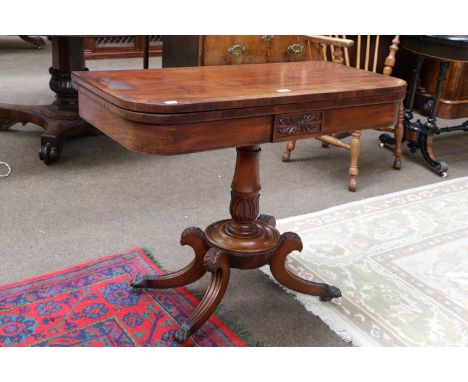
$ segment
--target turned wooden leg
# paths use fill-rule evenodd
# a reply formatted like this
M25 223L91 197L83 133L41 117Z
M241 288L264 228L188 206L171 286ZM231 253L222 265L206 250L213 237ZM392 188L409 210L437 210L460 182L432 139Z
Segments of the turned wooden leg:
M404 131L404 126L403 122L404 116L404 106L403 101L401 101L398 116L398 121L395 127L395 138L394 159L394 163L393 167L398 170L401 169L401 156L402 152L401 147L403 139Z
M295 148L296 141L289 141L287 144L285 152L284 152L282 157L282 161L286 162L290 161L291 155L291 153Z
M300 237L296 233L290 232L286 232L281 235L281 243L277 251L272 256L270 260L270 270L276 280L284 286L295 291L315 296L320 296L320 301L329 301L333 298L341 297L341 291L336 287L327 284L308 281L301 278L289 272L285 266L285 259L293 250L302 251L303 247Z
M361 131L353 131L352 136L350 148L351 158L349 172L349 177L350 175L348 187L350 191L356 191L356 185L358 173L358 160L360 152L360 141Z
M205 255L208 251L208 247L203 238L203 231L200 229L195 227L191 227L184 230L181 236L180 244L192 247L195 253L195 259L186 267L178 271L169 273L162 275L153 275L145 276L132 280L131 285L134 289L141 288L152 288L157 289L178 287L192 283L198 280L204 275L206 271L203 263Z
M181 326L178 331L174 334L174 339L180 343L184 343L190 335L200 328L209 318L221 301L227 288L230 274L229 258L225 252L216 248L210 248L206 254L203 263L205 270L211 272L212 276L210 284L205 294L200 303L185 322Z

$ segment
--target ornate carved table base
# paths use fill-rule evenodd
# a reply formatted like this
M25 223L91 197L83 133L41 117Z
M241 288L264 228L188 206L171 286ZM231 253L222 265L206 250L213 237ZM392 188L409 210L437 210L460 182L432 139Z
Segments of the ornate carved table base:
M260 147L256 145L237 148L237 161L232 185L230 209L231 219L218 221L208 226L204 232L198 228L187 228L182 234L180 244L192 246L196 258L187 266L179 271L159 276L146 276L132 281L132 288L173 288L189 284L199 279L207 272L211 272L211 282L201 302L173 337L182 343L204 324L219 304L226 290L230 275L230 268L253 269L269 264L272 274L282 285L299 292L320 297L323 302L341 296L340 290L333 286L304 280L290 273L285 266L285 259L293 250L302 251L302 242L298 235L292 232L280 234L275 227L275 218L265 215L259 215L260 184L259 179L259 161Z
M20 121L23 125L29 122L43 127L45 131L41 136L41 147L39 151L39 157L46 165L59 159L65 141L73 136L97 131L91 125L80 118L78 110L78 93L72 86L71 77L71 70L86 70L82 45L82 39L78 37L54 36L52 40L52 59L53 65L49 70L51 77L49 84L50 88L56 95L56 99L51 105L18 105L0 104L0 130L4 131Z

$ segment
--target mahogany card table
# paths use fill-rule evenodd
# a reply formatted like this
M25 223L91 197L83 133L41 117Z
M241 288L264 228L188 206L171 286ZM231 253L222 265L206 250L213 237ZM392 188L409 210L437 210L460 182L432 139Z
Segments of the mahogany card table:
M183 231L180 242L193 248L195 259L182 270L161 276L149 275L131 281L133 288L172 288L195 282L207 272L211 272L211 282L200 304L181 326L174 336L177 341L183 342L205 322L220 303L229 282L230 268L254 269L268 264L274 277L284 286L299 292L320 297L323 302L342 296L340 291L336 286L304 280L289 272L285 266L285 259L293 250L302 251L302 242L298 235L292 232L279 233L275 226L275 217L259 214L260 181L259 176L260 144L313 137L321 134L394 125L400 113L399 106L405 95L405 81L328 62L312 61L306 62L121 71L73 72L72 79L78 91L80 116L94 126L130 150L146 154L167 155L237 147L237 157L231 189L230 218L214 222L204 230L192 227Z

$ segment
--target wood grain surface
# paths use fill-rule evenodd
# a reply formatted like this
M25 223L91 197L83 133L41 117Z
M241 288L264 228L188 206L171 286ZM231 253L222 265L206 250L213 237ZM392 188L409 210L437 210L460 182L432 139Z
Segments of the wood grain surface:
M404 93L405 84L402 80L322 61L304 62L259 64L232 66L216 66L185 68L173 68L145 70L73 72L73 80L78 86L85 88L118 107L129 110L146 113L180 113L252 107L314 101L395 94Z

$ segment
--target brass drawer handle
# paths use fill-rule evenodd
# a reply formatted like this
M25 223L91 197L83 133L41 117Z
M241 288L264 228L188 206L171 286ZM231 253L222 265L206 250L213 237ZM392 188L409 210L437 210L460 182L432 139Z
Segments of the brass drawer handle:
M304 50L304 45L299 43L294 43L296 44L289 45L287 49L289 53L295 54L299 54L303 52Z
M273 37L273 35L265 35L261 36L261 38L264 42L268 42L272 41Z
M233 45L227 49L229 53L235 56L239 56L245 53L245 47L242 45Z

